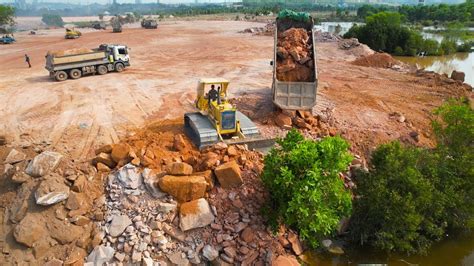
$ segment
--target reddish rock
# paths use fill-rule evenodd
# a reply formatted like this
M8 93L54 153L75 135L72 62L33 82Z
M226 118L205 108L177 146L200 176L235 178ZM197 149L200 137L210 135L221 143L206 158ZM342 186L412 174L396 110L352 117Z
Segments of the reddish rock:
M214 216L211 211L209 204L205 199L201 198L201 199L196 200L182 204L180 208L180 217L179 221L181 230L186 231L192 229L206 226L210 224L214 221Z
M29 247L33 247L34 243L44 238L47 236L47 232L43 224L43 219L41 215L36 213L28 213L19 224L15 226L13 233L16 241Z
M95 150L95 154L98 155L101 153L109 153L109 154L111 153L113 148L112 145L108 144L106 145L104 145Z
M116 166L116 162L113 160L111 155L107 153L100 153L93 159L92 163L97 166L99 162L105 165L110 168L114 168Z
M246 227L242 232L240 236L242 240L248 243L250 243L255 239L255 235L253 231L250 227Z
M192 174L198 176L203 176L208 184L207 189L207 191L212 190L210 189L214 188L214 176L212 171L211 170L207 170L203 172L199 172Z
M118 163L124 160L131 159L129 156L129 154L131 150L130 146L127 144L117 144L113 146L111 154L112 159L117 163Z
M275 266L298 266L300 265L298 261L294 258L292 257L280 255L275 261L273 261L272 265Z
M173 175L191 175L193 172L193 167L190 165L186 163L182 162L175 162L173 163L172 163L169 169L168 174Z
M295 254L298 255L302 254L303 253L303 249L299 240L298 236L295 234L291 232L289 232L288 235L288 240L291 244L292 249Z
M111 172L110 171L111 169L106 165L101 163L97 163L96 167L98 172L101 173Z
M463 82L464 82L465 78L465 73L463 72L454 70L451 75L451 79L456 80Z
M179 135L175 135L173 143L173 148L177 151L181 151L185 149L185 142L182 134L177 134Z
M177 176L167 175L160 179L159 184L161 190L175 197L179 202L185 202L198 199L204 197L208 184L203 176Z
M231 188L240 186L243 182L239 165L234 161L233 161L226 163L216 168L214 172L222 188Z
M277 115L274 120L277 125L282 128L287 129L291 129L292 127L292 118L289 116L282 113L281 113Z
M230 145L232 146L229 146L227 150L227 154L230 156L237 156L239 153L237 149L234 145Z

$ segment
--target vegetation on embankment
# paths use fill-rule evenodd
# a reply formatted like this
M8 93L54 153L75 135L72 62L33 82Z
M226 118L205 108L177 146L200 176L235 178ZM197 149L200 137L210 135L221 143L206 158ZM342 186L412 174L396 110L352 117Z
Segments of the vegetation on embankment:
M321 240L334 235L340 219L352 215L349 230L350 239L355 243L372 246L388 252L419 253L426 253L433 243L440 241L452 230L474 228L474 155L473 151L474 129L474 111L466 100L452 100L435 110L435 118L432 123L437 145L433 149L405 146L396 141L380 146L373 152L368 171L361 170L355 174L356 187L352 201L350 192L344 188L343 182L338 173L346 170L352 158L348 153L348 143L339 137L327 137L320 141L306 140L295 130L290 131L266 157L262 180L270 193L270 199L265 211L273 228L282 223L298 231L301 237L309 242L311 246L318 247Z
M361 42L366 44L375 51L383 51L391 54L400 55L414 56L422 52L426 55L444 55L464 51L470 51L472 44L468 43L457 45L457 39L455 36L447 37L440 43L434 40L424 39L418 31L409 28L402 24L404 18L400 13L394 12L380 12L366 17L366 25L354 25L344 36L344 38L357 38Z

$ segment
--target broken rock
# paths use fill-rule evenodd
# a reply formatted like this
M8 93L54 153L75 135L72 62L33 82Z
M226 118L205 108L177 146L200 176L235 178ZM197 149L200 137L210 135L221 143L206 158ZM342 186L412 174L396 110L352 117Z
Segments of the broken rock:
M173 148L177 151L181 151L185 149L185 142L183 136L180 134L176 135L175 135L173 144Z
M296 255L299 255L303 253L303 249L299 240L298 236L295 234L291 232L289 232L288 236L288 240L291 244L291 246L293 250Z
M239 165L234 161L232 161L221 165L214 170L215 174L222 188L231 188L240 186L243 182Z
M110 262L114 255L115 251L112 247L100 245L101 246L96 246L87 258L87 262L89 263L93 263L93 265L103 265L106 263Z
M148 168L145 168L142 173L142 175L145 186L151 195L155 198L161 198L165 196L166 194L161 191L159 187L159 181L162 174L158 174L154 171Z
M289 116L282 113L279 113L275 118L275 123L280 127L286 129L291 129L292 127L292 118Z
M142 183L142 176L138 173L138 169L133 165L132 164L128 164L120 168L120 169L117 174L117 178L125 187L133 189L137 189Z
M196 200L182 204L180 208L180 226L181 230L186 231L192 229L206 226L210 224L214 221L214 216L211 211L209 204L205 199L201 198L201 199Z
M40 186L38 188L35 193L35 198L37 204L46 206L54 204L64 200L68 198L69 194L69 187L62 182L57 178L51 177L41 182Z
M13 234L16 241L29 247L33 247L34 243L43 238L47 236L47 232L44 227L42 220L41 214L32 213L28 213L19 224L15 226Z
M218 251L213 247L211 245L207 245L203 247L202 253L203 257L207 259L209 261L214 261L219 255Z
M39 177L43 176L49 172L54 170L58 165L63 157L60 153L48 151L45 151L35 157L28 165L26 169L26 173L34 177Z
M277 266L297 266L301 265L299 263L294 257L286 256L280 255L282 256L278 256L278 257L272 264L272 265Z
M106 153L99 153L93 160L93 164L97 166L100 162L110 168L114 168L116 165L115 161L112 158L110 154Z
M108 228L109 233L112 237L116 237L120 236L127 227L133 223L127 215L116 215L112 217L112 220Z
M162 191L166 192L175 197L178 201L183 202L194 200L201 198L205 195L206 189L208 185L204 177L200 176L178 176L166 175L159 181L159 185Z
M14 164L22 161L25 160L26 156L27 155L20 151L15 150L17 149L12 149L9 153L7 157L4 162L6 164Z
M60 243L64 245L72 242L78 239L85 233L83 227L77 226L72 224L66 220L53 219L50 221L48 221L47 226L48 231L52 237Z
M172 164L169 170L168 174L173 175L191 175L193 171L193 167L190 165L186 163L182 162L176 162Z
M129 156L129 154L131 150L130 146L127 144L117 144L113 146L111 154L112 159L117 163L118 163L124 160L131 159Z

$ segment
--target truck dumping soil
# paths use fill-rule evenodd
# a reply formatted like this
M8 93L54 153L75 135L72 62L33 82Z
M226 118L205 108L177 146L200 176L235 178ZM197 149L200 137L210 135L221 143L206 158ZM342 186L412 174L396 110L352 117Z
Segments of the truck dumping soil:
M314 82L314 74L313 47L312 40L309 36L313 33L302 28L291 28L277 35L278 40L277 45L277 79L281 81L292 82Z
M355 65L368 67L385 68L391 68L396 65L400 65L402 64L400 61L396 60L390 55L386 53L375 53L370 55L361 57L352 62Z

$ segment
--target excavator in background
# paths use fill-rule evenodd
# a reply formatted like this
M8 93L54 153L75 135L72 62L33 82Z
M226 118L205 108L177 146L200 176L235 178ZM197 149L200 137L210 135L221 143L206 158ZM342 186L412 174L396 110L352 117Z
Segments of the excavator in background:
M235 106L228 101L227 94L229 81L221 78L207 78L205 79L200 79L197 86L197 97L193 104L200 112L186 113L184 116L184 129L185 133L194 143L200 149L202 149L222 141L228 144L248 144L250 148L256 148L268 146L268 142L274 142L274 140L263 139L256 125L246 116L237 110Z
M120 16L116 16L111 18L110 23L113 29L113 32L116 33L121 33L122 31L122 22Z
M72 29L66 28L65 40L66 39L76 39L83 35L82 34L80 31L76 30L73 27Z

